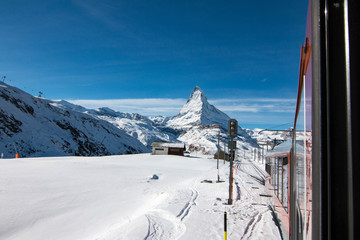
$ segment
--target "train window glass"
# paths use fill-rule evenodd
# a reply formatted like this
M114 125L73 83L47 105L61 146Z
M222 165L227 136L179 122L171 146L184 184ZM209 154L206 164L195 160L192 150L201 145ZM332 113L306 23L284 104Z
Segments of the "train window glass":
M312 210L311 204L312 200L312 193L311 195L312 187L311 169L312 165L311 162L312 140L311 117L311 87L309 88L311 81L304 78L303 88L300 99L301 101L299 112L295 128L296 129L294 139L294 150L296 159L295 168L295 176L296 200L298 204L300 214L300 218L301 227L305 234L304 236L310 237L311 235L308 225L310 226L309 222L311 218Z
M288 157L284 157L283 160L283 165L287 165L288 163Z
M289 188L289 184L288 179L289 181L288 174L289 169L288 166L288 157L284 157L283 160L282 176L283 186L283 197L282 195L283 200L282 204L286 212L288 212L288 200Z
M290 188L289 181L289 157L290 151L293 141L289 140L277 146L273 149L267 152L265 169L271 177L269 182L272 186L274 197L276 197L287 213L290 211L288 210L289 204L289 186Z
M297 120L295 128L296 129L295 134L295 144L294 148L296 161L295 162L295 177L296 185L295 183L296 193L296 198L298 205L300 213L300 218L301 216L300 222L303 223L305 222L306 214L306 175L304 147L305 145L304 143L305 139L304 135L305 131L305 112L304 93L304 89L301 94L299 109L299 113L297 117ZM306 87L305 85L303 89Z

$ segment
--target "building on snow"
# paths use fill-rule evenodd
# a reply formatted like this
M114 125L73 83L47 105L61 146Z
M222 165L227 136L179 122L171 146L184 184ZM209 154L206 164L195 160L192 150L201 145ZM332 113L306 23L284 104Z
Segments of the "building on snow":
M154 142L151 144L152 150L152 155L175 155L184 156L185 146L185 144L183 143L177 143L159 142Z

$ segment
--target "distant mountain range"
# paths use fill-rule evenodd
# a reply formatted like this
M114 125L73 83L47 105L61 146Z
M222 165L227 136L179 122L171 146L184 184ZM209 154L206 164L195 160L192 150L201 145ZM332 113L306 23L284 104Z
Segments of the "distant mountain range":
M58 102L36 97L4 83L0 83L0 153L4 153L4 157L14 157L17 152L22 156L53 156L76 155L85 156L106 155L147 152L148 150L141 142L122 131L109 122L97 119L92 116L70 108Z
M54 101L33 96L23 91L2 82L0 86L0 153L4 153L6 157L14 156L17 151L22 156L49 156L72 155L90 156L150 152L150 146L153 141L168 142L183 142L190 152L200 152L204 154L214 154L217 150L218 137L221 141L220 148L224 149L224 143L228 141L227 136L227 125L230 117L209 103L204 93L199 87L195 87L188 100L177 115L172 117L147 117L134 113L123 113L107 108L100 108L95 110L72 104L66 101ZM256 138L251 137L260 131L253 131L239 127L239 135L237 139L237 147L241 150L247 150L258 147Z

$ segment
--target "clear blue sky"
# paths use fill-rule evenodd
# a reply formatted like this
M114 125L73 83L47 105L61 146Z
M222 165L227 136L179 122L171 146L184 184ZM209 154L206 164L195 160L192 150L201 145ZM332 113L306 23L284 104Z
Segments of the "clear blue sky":
M118 111L135 112L146 115L176 115L189 96L195 86L199 86L205 93L210 101L230 116L238 119L240 126L248 128L260 127L265 128L293 121L298 77L300 46L304 42L307 1L269 1L171 0L130 0L126 1L94 0L1 0L0 31L0 76L6 76L6 82L35 95L42 90L44 98L74 100L78 103L90 104L84 100L98 100L90 102L94 108L104 103Z

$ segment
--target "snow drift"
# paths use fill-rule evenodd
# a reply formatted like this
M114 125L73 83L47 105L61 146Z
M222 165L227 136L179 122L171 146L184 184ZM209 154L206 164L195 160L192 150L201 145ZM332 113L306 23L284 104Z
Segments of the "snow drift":
M226 181L219 183L207 183L217 178L216 161L204 158L153 155L147 154L134 154L130 155L95 157L57 157L10 159L0 159L0 239L15 240L43 239L62 240L97 240L155 239L159 240L180 239L223 239L223 221L224 211L228 212L228 239L281 239L281 232L275 224L270 206L271 200L260 195L266 193L265 187L252 177L259 175L250 162L236 165L234 183L234 205L226 205L228 196L228 178L229 168L228 163L220 165L220 178ZM152 179L155 173L158 179Z

